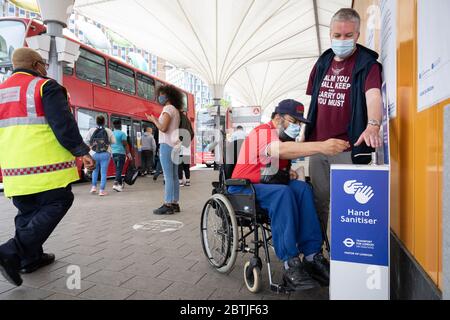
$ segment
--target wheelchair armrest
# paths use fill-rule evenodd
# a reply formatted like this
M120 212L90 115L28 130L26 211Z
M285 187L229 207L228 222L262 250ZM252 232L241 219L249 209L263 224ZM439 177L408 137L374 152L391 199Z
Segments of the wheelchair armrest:
M228 186L249 186L251 185L251 181L248 179L229 179L225 181L225 185Z

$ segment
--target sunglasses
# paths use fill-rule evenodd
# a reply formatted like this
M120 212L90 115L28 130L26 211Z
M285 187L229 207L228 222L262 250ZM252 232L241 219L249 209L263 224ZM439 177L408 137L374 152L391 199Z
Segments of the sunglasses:
M49 68L49 64L42 61L38 61L36 62L44 66L47 71Z
M301 121L293 118L286 118L286 116L283 116L283 119L288 122L299 125L303 124L302 123Z

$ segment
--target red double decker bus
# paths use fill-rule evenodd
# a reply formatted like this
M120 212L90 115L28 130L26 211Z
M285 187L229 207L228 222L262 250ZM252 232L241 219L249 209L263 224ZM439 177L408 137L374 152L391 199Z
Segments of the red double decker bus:
M103 115L111 128L113 120L120 119L123 125L122 130L128 134L135 167L141 166L140 141L144 125L155 127L152 123L147 122L145 114L160 115L163 107L157 103L155 94L158 87L167 83L155 77L131 66L113 57L80 43L80 55L74 68L64 67L63 83L70 95L71 99L72 110L83 138L85 137L89 129L95 127L95 120L98 115ZM29 19L11 18L1 18L0 23L0 81L4 80L12 71L11 57L15 49L26 45L24 39L45 33L47 29L41 22ZM183 92L187 114L194 127L195 116L194 95L179 89ZM84 178L83 162L79 158L77 161L80 177ZM111 161L107 176L114 176L114 166ZM155 137L158 141L158 133L155 128ZM129 164L128 160L124 172Z

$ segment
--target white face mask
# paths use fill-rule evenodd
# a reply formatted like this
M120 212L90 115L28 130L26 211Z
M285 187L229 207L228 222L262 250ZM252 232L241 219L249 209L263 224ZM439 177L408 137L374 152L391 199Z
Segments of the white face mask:
M355 48L355 39L343 40L332 39L332 49L336 56L337 56L342 59L349 57L353 52Z

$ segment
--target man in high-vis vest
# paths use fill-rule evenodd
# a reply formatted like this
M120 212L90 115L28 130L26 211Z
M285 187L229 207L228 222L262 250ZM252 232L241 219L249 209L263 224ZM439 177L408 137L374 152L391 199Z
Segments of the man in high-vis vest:
M94 162L89 154L90 148L84 143L70 109L66 90L55 81L46 77L46 63L36 51L28 48L21 48L14 51L13 59L14 74L0 85L0 167L2 171L5 196L11 198L18 211L15 221L16 232L15 237L0 246L0 273L11 283L17 286L22 284L20 273L30 273L55 261L55 255L43 252L43 245L70 208L74 199L70 184L80 179L74 157L83 157L84 166L89 169L94 168Z

